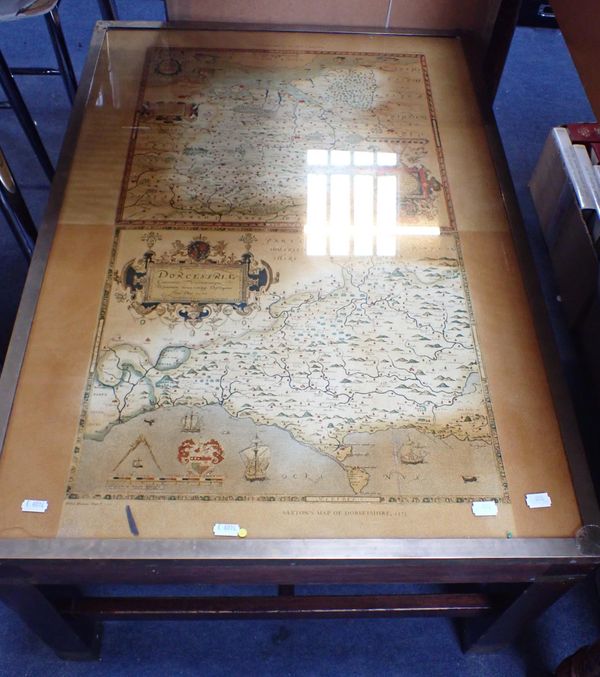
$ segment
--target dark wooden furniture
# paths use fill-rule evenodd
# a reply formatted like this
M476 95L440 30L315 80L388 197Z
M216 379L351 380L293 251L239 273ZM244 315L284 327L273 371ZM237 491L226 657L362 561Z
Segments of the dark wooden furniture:
M160 541L103 542L84 541L34 542L3 544L1 571L0 598L20 615L24 622L63 658L91 658L99 654L100 621L138 619L325 618L431 616L444 615L462 619L463 648L482 652L498 649L515 639L533 619L593 570L599 560L598 542L584 533L576 539L540 539L499 542L476 539L466 542L415 540L401 542L368 540L354 541L254 541L227 543ZM253 597L141 597L92 598L82 596L78 587L96 583L149 585L172 583L197 584L259 584L279 586L277 596ZM433 583L449 585L449 591L414 595L294 596L294 585L351 584L380 585L386 583Z

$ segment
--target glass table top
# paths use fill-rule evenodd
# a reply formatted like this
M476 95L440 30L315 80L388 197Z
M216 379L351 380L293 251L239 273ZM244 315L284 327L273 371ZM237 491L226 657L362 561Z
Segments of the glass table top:
M506 218L460 42L456 39L117 29L105 34L91 83L0 465L0 534L132 537L131 518L141 537L209 537L215 523L241 524L251 537L351 537L572 536L580 521L558 426ZM530 510L524 495L545 490L551 494L552 508ZM26 515L19 507L27 499L48 499L50 509L42 515ZM475 517L472 503L493 501L495 517Z

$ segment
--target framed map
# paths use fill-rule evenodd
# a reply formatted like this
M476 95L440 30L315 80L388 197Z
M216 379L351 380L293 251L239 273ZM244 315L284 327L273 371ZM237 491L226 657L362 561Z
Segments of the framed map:
M425 55L157 47L147 52L119 204L113 253L68 492L69 499L145 498L233 501L372 502L376 503L510 501L478 343L452 208Z
M461 43L454 38L280 32L118 28L99 48L67 179L0 464L0 528L43 537L210 539L216 523L243 525L250 538L493 538L571 535L581 522L561 435L512 238ZM553 505L543 511L530 511L523 496L548 491ZM48 512L33 518L19 508L26 498L48 499ZM496 517L475 517L472 501L494 501Z

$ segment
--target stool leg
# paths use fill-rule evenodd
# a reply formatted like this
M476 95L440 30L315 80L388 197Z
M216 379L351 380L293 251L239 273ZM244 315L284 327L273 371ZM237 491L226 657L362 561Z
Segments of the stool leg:
M1 150L0 151L0 210L4 215L12 232L28 262L30 261L37 235L37 231L32 218L16 182Z
M69 99L73 104L77 88L77 82L62 29L57 8L56 7L44 15L58 64Z
M0 83L5 92L11 107L14 111L41 165L49 180L52 181L54 173L54 168L41 139L36 124L32 118L1 51L0 52Z
M98 4L102 18L103 20L112 21L117 20L118 17L116 8L113 0L98 0Z

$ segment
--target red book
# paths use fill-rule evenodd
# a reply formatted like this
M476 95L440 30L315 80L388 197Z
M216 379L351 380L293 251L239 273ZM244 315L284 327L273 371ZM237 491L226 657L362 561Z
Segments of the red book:
M586 144L600 143L600 123L576 123L565 125L572 143Z

